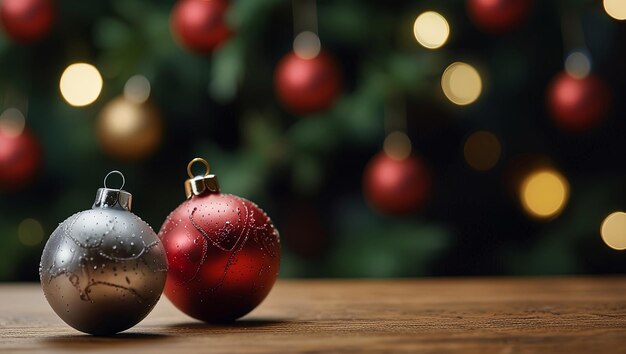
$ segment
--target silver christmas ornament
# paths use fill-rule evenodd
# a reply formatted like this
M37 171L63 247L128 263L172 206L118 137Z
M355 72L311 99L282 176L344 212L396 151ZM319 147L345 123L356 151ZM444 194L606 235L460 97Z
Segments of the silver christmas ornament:
M66 323L80 331L97 335L113 334L130 328L143 319L156 304L163 290L167 274L167 261L162 243L149 225L131 212L132 195L123 190L124 176L118 171L113 171L105 177L104 188L98 189L92 209L80 212L65 220L51 235L44 249L40 266L40 279L46 298L53 309ZM118 189L107 188L107 178L115 172L122 177L122 186Z

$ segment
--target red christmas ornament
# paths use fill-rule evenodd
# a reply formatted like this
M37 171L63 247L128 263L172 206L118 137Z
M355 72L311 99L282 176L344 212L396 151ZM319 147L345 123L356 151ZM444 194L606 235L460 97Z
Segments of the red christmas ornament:
M41 152L40 147L35 137L31 134L29 130L25 129L20 134L0 128L0 188L14 190L22 187L32 180L40 164L41 158Z
M23 43L28 43L39 40L49 33L55 18L55 4L53 0L3 0L0 4L0 17L4 30L13 40Z
M503 32L511 30L520 25L524 22L533 4L533 0L467 0L467 6L469 15L473 22L480 28L489 32Z
M225 14L229 7L228 0L180 0L175 5L172 12L171 23L171 29L174 34L181 45L191 51L202 54L211 52L216 48L227 40L231 35L231 31L227 25L225 19Z
M292 51L282 58L278 64L275 73L275 86L278 97L285 107L297 114L307 114L322 111L330 107L339 95L341 88L341 75L338 66L333 58L328 54L322 51L312 59L305 59L297 55Z
M606 116L610 105L611 95L608 88L601 79L594 75L589 75L583 78L576 78L565 72L557 75L549 86L547 93L547 104L554 121L558 127L565 131L573 133L581 133L587 131L601 123Z
M430 175L423 161L418 157L413 155L401 160L397 160L391 157L383 151L374 156L365 169L363 183L364 194L370 205L382 213L400 215L412 212L420 208L428 196L431 185Z
M204 176L193 177L184 183L188 199L170 214L161 229L159 235L165 247L169 265L169 270L164 292L170 301L179 309L191 317L208 322L218 322L231 321L243 316L260 304L270 291L277 277L280 261L280 241L278 232L267 215L255 204L247 200L233 195L220 193L216 177L209 174L209 165L204 159L193 159L188 166L189 176L192 164L199 161L205 164L207 171Z

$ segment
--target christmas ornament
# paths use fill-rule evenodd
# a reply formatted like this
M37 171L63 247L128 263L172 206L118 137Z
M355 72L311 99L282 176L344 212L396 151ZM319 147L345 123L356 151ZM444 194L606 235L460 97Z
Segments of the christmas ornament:
M556 125L563 130L572 133L581 133L587 131L602 122L608 111L611 99L610 91L603 81L594 75L589 75L583 78L576 78L564 72L555 77L549 87L547 93L547 103L553 119Z
M307 114L322 111L330 107L339 95L341 88L341 76L339 68L333 58L322 50L316 57L308 59L302 58L292 51L282 58L276 69L275 76L275 86L278 97L285 107L297 114Z
M225 18L225 14L229 7L228 0L179 0L172 10L171 29L174 34L181 45L191 51L199 53L208 53L212 51L227 40L231 35L231 31L227 25Z
M411 155L403 159L394 159L384 152L375 155L365 169L363 181L364 194L369 203L377 210L383 213L397 215L410 213L418 209L425 201L429 193L431 185L430 175L423 161L415 155Z
M122 96L109 102L102 110L98 119L98 136L100 144L105 152L114 157L126 160L135 160L143 158L155 151L160 144L163 130L161 117L158 108L148 101L144 103L139 103Z
M7 129L0 128L0 188L13 190L18 189L29 183L33 178L41 162L41 152L39 144L36 139L28 129L23 129L20 133Z
M105 182L110 175L116 173L123 177L119 171L113 171L105 177L104 188L98 189L92 209L80 212L65 220L51 235L44 249L40 266L40 279L46 298L53 309L66 323L80 331L97 335L113 334L130 328L143 319L153 308L161 295L167 275L167 261L162 244L150 226L130 211L132 199L131 194L121 189L110 189Z
M208 322L219 322L235 320L253 310L268 294L277 278L280 260L280 241L278 232L267 215L255 204L247 200L233 195L220 193L217 178L209 172L209 165L205 160L197 158L188 163L189 179L185 182L186 200L168 216L160 231L159 236L164 244L170 267L164 293L174 305L189 316ZM206 166L206 173L202 176L193 177L191 166L199 161Z
M39 40L44 37L49 33L55 18L55 4L53 0L3 0L0 4L0 17L2 25L6 33L15 41L23 43L28 43Z
M525 20L533 4L533 0L467 0L467 6L469 15L473 22L480 28L489 32L503 32L511 30L522 24Z

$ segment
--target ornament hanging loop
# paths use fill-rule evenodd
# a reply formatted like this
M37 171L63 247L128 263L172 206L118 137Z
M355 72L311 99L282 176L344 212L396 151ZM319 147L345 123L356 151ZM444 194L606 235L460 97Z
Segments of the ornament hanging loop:
M195 159L191 160L187 166L187 170L189 178L193 178L195 177L192 171L192 167L195 163L199 162L203 164L205 167L205 171L204 176L208 176L210 172L210 166L208 162L205 159L201 158L193 158Z
M104 184L104 188L99 188L96 194L96 198L92 208L116 208L130 211L132 207L132 195L126 191L122 190L125 184L125 177L120 171L115 170L108 173L105 177L103 182ZM120 176L122 180L121 186L117 189L107 187L107 180L112 174L116 174Z
M207 193L219 193L219 184L215 175L210 174L210 165L205 159L199 158L193 158L187 166L187 171L190 178L185 181L185 193L187 198L190 198L195 195L198 196ZM198 162L202 163L205 167L205 171L204 175L194 176L191 170L193 165Z
M109 188L107 185L107 179L113 174L117 174L121 177L122 181L122 182L121 186L116 190L122 190L125 184L125 179L124 174L117 170L113 170L115 171L110 171L105 177L103 182L104 186L104 188L109 189Z

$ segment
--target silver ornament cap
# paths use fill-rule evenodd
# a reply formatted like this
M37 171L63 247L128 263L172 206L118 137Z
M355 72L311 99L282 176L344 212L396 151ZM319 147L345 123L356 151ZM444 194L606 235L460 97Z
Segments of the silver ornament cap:
M117 208L129 211L132 209L132 194L122 189L124 188L125 182L125 176L119 171L115 170L108 173L104 179L104 188L99 188L96 194L96 198L92 208ZM122 184L119 189L112 189L107 187L107 179L113 174L118 174L122 179Z
M122 189L125 183L123 174L118 171L113 171L105 177L104 188L98 189L93 208L79 212L62 222L49 238L43 252L40 267L40 279L45 296L51 307L67 324L83 332L98 335L110 335L130 328L147 316L159 299L164 287L167 274L167 260L163 244L149 225L131 212L132 195ZM122 176L122 184L119 189L108 188L107 179L114 174Z

